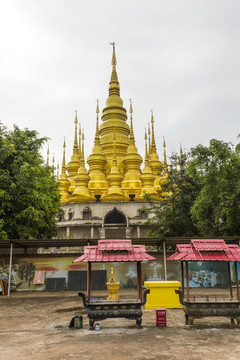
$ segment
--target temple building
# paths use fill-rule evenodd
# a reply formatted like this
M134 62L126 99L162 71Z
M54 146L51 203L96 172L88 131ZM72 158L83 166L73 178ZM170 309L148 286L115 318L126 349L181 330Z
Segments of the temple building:
M166 146L164 140L164 162L160 161L157 152L154 129L154 117L151 113L151 124L145 132L145 159L141 157L135 144L133 110L132 102L130 99L129 120L120 95L120 88L116 68L115 44L113 42L112 68L109 86L109 95L106 101L106 105L102 112L101 118L102 122L99 127L99 105L97 101L96 116L96 127L93 147L90 155L85 159L84 146L84 135L78 123L77 112L75 116L75 129L72 155L70 161L66 164L65 153L65 140L63 146L63 157L61 171L58 176L59 186L62 198L62 207L65 213L58 221L59 237L111 239L138 238L144 237L149 229L145 224L148 214L143 210L150 205L146 202L145 193L150 194L155 201L159 201L159 194L162 190L162 184L166 181L167 175Z

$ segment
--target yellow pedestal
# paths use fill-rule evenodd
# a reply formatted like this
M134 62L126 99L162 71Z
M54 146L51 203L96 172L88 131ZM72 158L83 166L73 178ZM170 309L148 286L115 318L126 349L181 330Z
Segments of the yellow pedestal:
M175 308L182 308L179 301L179 295L175 294L175 290L178 290L181 285L181 283L177 281L145 281L144 284L148 290L149 288L151 293L147 295L147 301L145 305L145 309L152 310L158 308L168 308L166 309Z

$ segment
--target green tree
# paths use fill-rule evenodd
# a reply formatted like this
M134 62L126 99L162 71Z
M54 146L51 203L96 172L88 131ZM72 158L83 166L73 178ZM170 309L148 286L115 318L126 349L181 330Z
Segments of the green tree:
M198 187L190 176L189 177L186 171L186 167L187 157L186 156L179 157L173 156L172 159L175 163L176 158L180 169L181 170L177 170L176 167L171 166L168 170L166 180L162 185L162 189L159 193L160 203L153 202L150 196L146 196L147 201L150 203L150 208L146 210L149 213L150 217L147 223L151 228L149 235L154 237L159 236L167 236L171 237L180 236L190 236L197 235L197 230L192 221L190 210L198 193Z
M37 132L26 129L21 131L16 125L13 131L9 131L0 124L0 225L0 238L20 238L24 239L35 238L49 238L57 234L56 217L60 211L60 196L56 179L51 175L52 169L44 164L43 160L40 154L40 149L47 138L39 138Z
M188 170L195 182L199 184L200 190L198 195L191 210L192 217L202 236L210 236L239 235L240 229L240 158L239 147L234 149L232 144L217 140L211 139L209 148L199 145L191 150L191 159L188 164Z

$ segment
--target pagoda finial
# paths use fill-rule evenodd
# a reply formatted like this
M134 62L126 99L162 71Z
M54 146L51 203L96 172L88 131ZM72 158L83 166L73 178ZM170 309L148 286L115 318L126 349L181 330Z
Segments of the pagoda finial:
M57 181L59 178L59 159L57 162Z
M79 142L78 140L79 144L78 148L79 152L79 157L81 157L81 125L79 122L78 127L79 125L78 136Z
M78 146L77 131L78 120L77 117L77 110L75 110L75 122L74 120L75 124L75 129L74 144L74 149L78 151Z
M133 111L132 104L132 99L129 99L130 103L130 108L129 113L130 111L130 140L134 145L135 143L135 141L133 129L133 124L132 115Z
M68 179L66 172L65 153L66 145L65 141L65 137L64 136L63 149L63 156L61 173L58 179L59 183L59 188L61 195L61 202L62 204L67 203L69 198L69 194L68 190L70 185L70 181Z
M54 154L53 152L52 165L52 176L54 176L55 168L55 159Z
M116 95L120 96L120 88L117 75L116 68L117 61L116 60L115 46L115 42L109 44L113 46L112 63L112 70L110 82L109 87L109 96L112 95Z
M95 143L94 141L95 145L100 144L99 133L99 99L96 100L97 104L96 111L97 116L96 117L96 126L95 141Z
M148 165L149 160L148 157L148 152L147 141L148 137L147 136L147 132L145 128L145 138L144 136L145 140L145 166Z
M153 110L151 110L151 116L152 132L152 139L151 152L156 152L156 145L155 140L154 127L154 123Z
M165 137L163 137L163 141L164 153L164 166L167 166L167 162L166 151L166 146Z
M112 65L116 65L117 64L115 50L115 42L113 42L109 44L113 46L113 48L112 61Z
M148 150L149 156L151 153L151 136L150 123L148 123Z
M47 156L47 166L49 166L49 145L48 143Z
M66 145L65 138L64 136L63 150L63 154L62 167L62 173L65 174L66 170L65 154Z
M82 127L82 150L81 159L83 159L83 163L85 163L84 154L84 141L85 139L84 134L84 130Z

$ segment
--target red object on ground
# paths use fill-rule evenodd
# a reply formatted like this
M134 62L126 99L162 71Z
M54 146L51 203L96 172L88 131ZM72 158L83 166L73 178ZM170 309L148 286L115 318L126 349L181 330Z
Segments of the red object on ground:
M84 246L84 254L72 262L116 262L114 261L123 262L138 262L152 260L157 260L150 255L146 253L145 245L132 245L131 240L120 239L116 240L99 240L98 245L88 246Z
M166 309L164 308L156 308L156 326L165 326L166 328Z
M197 240L191 240L191 244L178 244L176 247L176 253L170 256L167 260L192 261L240 261L240 249L238 245L227 245L223 239L203 239Z

